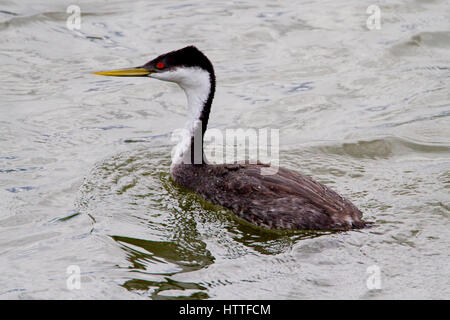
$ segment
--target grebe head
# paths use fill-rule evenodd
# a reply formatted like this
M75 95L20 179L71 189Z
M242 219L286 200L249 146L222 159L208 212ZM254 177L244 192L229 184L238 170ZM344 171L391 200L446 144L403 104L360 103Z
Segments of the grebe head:
M111 76L126 76L130 77L145 76L165 81L173 82L179 84L184 90L201 86L206 86L211 87L211 82L214 82L214 70L212 65L208 58L199 50L194 46L189 46L184 48L163 54L139 67L100 72L94 73L98 75Z
M205 131L215 90L215 76L212 64L204 54L194 46L189 46L184 48L163 54L143 65L135 68L98 72L93 74L106 76L147 77L177 83L185 92L188 100L189 114L191 121L198 120L202 120Z

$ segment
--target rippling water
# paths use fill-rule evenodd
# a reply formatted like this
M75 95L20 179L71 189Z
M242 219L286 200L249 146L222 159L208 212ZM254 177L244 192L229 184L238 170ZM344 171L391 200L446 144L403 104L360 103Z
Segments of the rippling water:
M81 10L81 29L71 31L65 26L71 1L45 2L9 0L0 2L0 252L0 299L29 298L188 298L285 299L334 298L376 299L383 298L450 298L450 200L450 113L449 92L450 22L448 1L380 1L381 30L368 30L366 9L373 1L134 1L76 1ZM339 233L275 232L261 230L234 218L228 211L211 205L174 185L169 178L171 131L184 125L185 98L178 86L147 79L100 78L90 72L139 65L164 52L194 43L214 62L219 85L209 126L221 129L231 127L280 129L280 165L303 172L330 186L353 201L375 225L372 229ZM81 289L69 290L67 268L75 265L81 270ZM381 289L370 288L373 267L380 271Z

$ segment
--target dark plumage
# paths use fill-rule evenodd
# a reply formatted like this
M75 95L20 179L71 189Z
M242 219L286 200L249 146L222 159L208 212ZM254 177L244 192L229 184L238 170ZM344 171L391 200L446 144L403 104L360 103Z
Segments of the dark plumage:
M196 192L203 198L213 203L227 208L234 212L237 216L249 222L262 227L276 229L344 230L364 227L365 223L361 220L362 214L353 204L327 187L295 171L279 168L277 175L260 175L261 166L269 167L261 164L212 165L208 164L196 165L182 164L172 169L172 177L177 183L186 188Z

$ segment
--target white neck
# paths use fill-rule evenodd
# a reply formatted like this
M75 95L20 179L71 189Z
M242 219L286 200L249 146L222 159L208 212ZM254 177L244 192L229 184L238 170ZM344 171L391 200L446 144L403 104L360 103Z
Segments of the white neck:
M188 108L188 119L183 130L181 130L181 137L176 147L172 157L172 161L171 170L176 164L181 164L187 155L189 159L192 138L195 133L200 133L200 138L201 140L202 125L200 118L202 111L210 93L211 87L210 76L208 72L200 68L194 67L189 67L185 68L177 68L177 70L160 73L151 74L150 77L156 78L162 80L174 82L180 85L180 86L185 92L187 98Z

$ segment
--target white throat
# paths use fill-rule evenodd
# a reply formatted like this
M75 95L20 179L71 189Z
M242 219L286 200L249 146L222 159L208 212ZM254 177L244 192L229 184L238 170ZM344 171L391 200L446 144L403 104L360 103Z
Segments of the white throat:
M180 139L173 152L171 170L176 165L182 163L188 153L190 154L191 142L192 138L196 132L201 134L202 126L200 119L202 111L210 93L211 85L209 72L197 67L188 67L184 68L177 68L176 70L159 73L150 74L149 77L155 78L161 80L173 82L177 83L185 92L187 98L188 108L188 118L184 129L180 131Z

